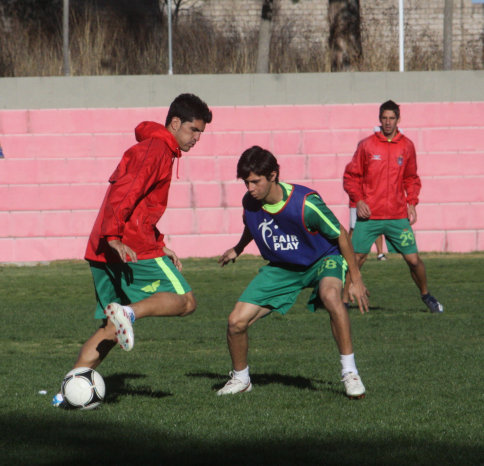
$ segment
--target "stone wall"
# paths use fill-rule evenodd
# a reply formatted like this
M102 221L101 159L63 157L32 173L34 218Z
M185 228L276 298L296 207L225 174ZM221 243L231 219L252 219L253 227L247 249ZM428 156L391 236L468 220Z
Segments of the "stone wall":
M404 5L405 45L405 60L410 64L413 55L420 51L419 57L435 58L435 54L442 55L444 0L405 0ZM273 0L277 10L274 20L276 32L283 32L292 39L291 43L298 44L309 42L313 45L321 45L325 50L329 34L328 15L328 0L299 0L298 4L290 0ZM484 49L484 4L474 4L469 0L454 0L453 21L453 63L455 69L482 69ZM398 57L399 35L399 0L360 0L361 17L364 49L378 49L383 56ZM258 29L262 0L185 0L181 14L199 14L229 33L235 29L239 32L248 33Z

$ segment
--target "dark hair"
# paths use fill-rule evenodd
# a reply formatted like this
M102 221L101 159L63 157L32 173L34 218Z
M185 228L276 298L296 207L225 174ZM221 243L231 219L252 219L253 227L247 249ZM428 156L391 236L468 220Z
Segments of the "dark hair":
M212 120L212 113L205 102L195 95L190 93L180 94L180 95L174 99L170 106L166 119L165 126L168 126L174 117L179 117L182 123L187 121L202 120L206 123L210 123Z
M379 118L380 120L384 111L389 110L394 112L397 119L397 121L400 117L400 108L398 104L391 100L389 100L381 104L379 111Z
M276 184L279 180L279 166L276 159L272 153L258 146L253 146L243 152L237 164L237 177L244 180L248 178L251 172L252 172L260 176L264 176L268 179L272 172L276 172Z

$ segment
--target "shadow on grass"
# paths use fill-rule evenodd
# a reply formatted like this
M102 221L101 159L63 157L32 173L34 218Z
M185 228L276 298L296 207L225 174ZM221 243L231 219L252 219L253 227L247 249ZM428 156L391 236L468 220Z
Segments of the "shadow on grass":
M335 388L340 386L330 381L324 381L316 379L311 379L301 376L292 376L275 373L267 374L250 373L251 382L255 385L264 385L279 384L304 390L319 391L330 391L343 394L342 390L339 390ZM192 372L185 374L189 377L196 377L201 378L216 379L220 381L213 385L212 389L217 390L223 387L228 379L228 376L207 372ZM315 383L325 386L327 388L322 389L315 386Z
M371 312L389 310L381 306L376 306L370 305L369 307L369 311ZM348 310L355 311L359 313L360 313L359 308L356 302L354 303L349 303Z
M401 313L401 308L397 306L393 307L385 306L387 307L377 306L370 306L369 309L370 312L373 313L383 312L389 314L393 314L398 315L398 313ZM434 314L430 313L428 308L424 307L419 307L414 309L416 313L424 313L431 315L441 315L438 313ZM354 304L350 304L349 309L350 311L360 313L358 306Z
M2 455L2 464L97 465L125 465L129 464L156 465L272 465L282 466L291 465L443 465L458 464L473 465L482 464L482 447L434 441L427 439L400 437L390 432L382 432L369 438L364 435L321 432L323 435L292 438L265 435L250 439L242 432L225 432L217 438L192 438L188 435L173 434L173 426L147 429L145 425L139 425L126 421L120 424L119 420L111 422L94 421L89 413L58 416L57 410L51 415L45 416L17 414L3 415L0 420Z
M173 396L173 394L166 392L154 390L148 386L141 386L131 387L128 381L131 379L140 379L145 377L146 375L129 373L118 373L105 377L105 381L106 387L108 387L106 395L105 403L112 404L117 403L120 397L128 395L135 396L143 396L153 398L163 398L169 396Z

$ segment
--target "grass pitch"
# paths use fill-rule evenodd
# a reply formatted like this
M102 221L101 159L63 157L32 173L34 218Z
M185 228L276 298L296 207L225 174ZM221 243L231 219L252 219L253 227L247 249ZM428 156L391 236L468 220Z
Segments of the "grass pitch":
M225 340L226 319L242 290L264 262L254 257L243 257L221 270L214 259L184 260L184 273L198 297L197 313L185 318L143 319L135 323L136 346L129 354L116 347L99 369L107 385L107 397L101 408L93 411L65 411L50 407L51 397L58 391L62 377L71 367L82 344L98 326L93 319L94 297L89 269L85 262L59 262L31 267L0 266L1 303L0 366L2 394L0 400L1 464L105 464L210 465L221 464L248 465L403 465L484 464L484 397L481 385L484 354L484 331L482 270L484 255L424 255L431 290L446 307L443 316L427 313L403 261L393 254L384 264L370 257L362 272L371 294L371 313L362 317L354 307L350 310L357 363L368 393L364 400L346 400L339 378L339 360L325 310L312 314L304 308L308 292L303 292L294 308L285 317L273 314L251 327L249 361L254 390L249 394L216 398L215 391L225 383L231 366Z

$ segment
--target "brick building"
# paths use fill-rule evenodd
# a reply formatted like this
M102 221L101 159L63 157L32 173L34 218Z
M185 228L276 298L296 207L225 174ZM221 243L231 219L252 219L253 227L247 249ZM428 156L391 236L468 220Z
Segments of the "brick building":
M329 33L328 12L328 0L299 0L298 4L290 0L273 0L276 11L274 19L274 32L286 34L293 45L310 44L320 46L323 51L327 49ZM413 55L419 54L419 58L442 56L443 42L443 24L445 0L404 0L405 61L411 64ZM453 0L453 68L458 69L482 69L484 54L484 4L475 3L477 0ZM399 52L399 0L360 0L360 7L363 49L377 51L380 55L393 58L393 63L397 60ZM234 30L244 33L256 30L259 25L262 0L182 0L180 15L200 15L228 33Z

